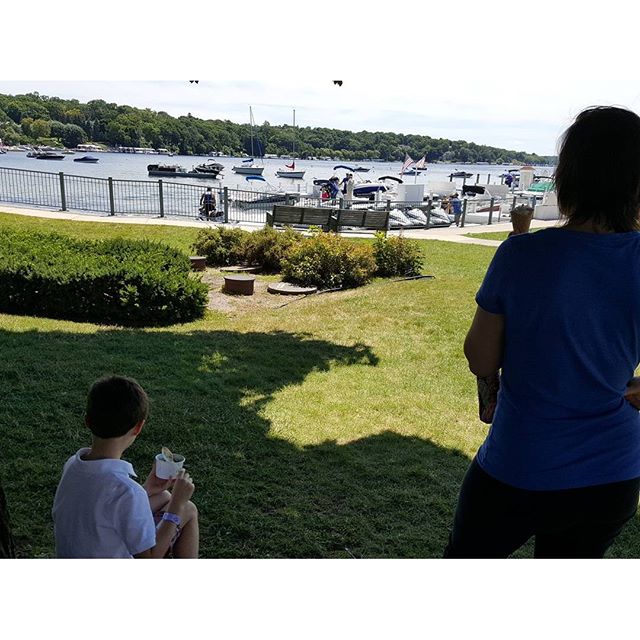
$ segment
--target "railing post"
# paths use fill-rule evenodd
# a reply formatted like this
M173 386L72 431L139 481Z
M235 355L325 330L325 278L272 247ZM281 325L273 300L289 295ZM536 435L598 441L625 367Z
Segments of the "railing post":
M109 177L108 180L109 203L110 209L110 215L115 217L115 205L114 196L113 181L112 177Z
M60 189L61 203L61 211L67 211L66 196L65 187L64 176L63 172L59 172Z
M512 201L512 205L511 210L515 209L517 200L516 196L514 196Z
M430 226L430 222L432 206L432 198L429 198L427 208L427 216L426 225L428 229Z
M487 175L487 185L491 184L490 183L490 179L491 175L489 172Z
M163 187L163 183L162 179L158 179L159 195L159 203L160 217L164 217L164 204Z
M489 211L488 221L488 225L491 225L492 223L493 209L494 204L494 200L493 196L490 200Z
M478 184L480 179L480 174L478 173L476 177L476 184Z
M229 205L228 188L226 185L223 189L223 204L224 220L225 224L229 222Z
M466 214L468 201L465 198L463 201L463 209L461 218L459 227L460 226L461 228L465 226L465 224Z

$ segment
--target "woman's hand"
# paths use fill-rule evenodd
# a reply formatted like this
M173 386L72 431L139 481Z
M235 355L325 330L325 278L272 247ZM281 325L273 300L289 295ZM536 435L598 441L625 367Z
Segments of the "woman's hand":
M640 410L640 377L634 377L628 384L624 394L624 396L629 403L636 409Z

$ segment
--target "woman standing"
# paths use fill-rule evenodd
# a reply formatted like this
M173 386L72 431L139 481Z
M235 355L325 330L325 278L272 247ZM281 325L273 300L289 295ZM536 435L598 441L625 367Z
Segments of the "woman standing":
M463 481L445 557L505 558L535 536L535 557L560 558L601 558L637 509L640 486L640 417L634 405L640 406L640 391L632 376L640 360L640 118L630 111L612 107L595 107L582 112L563 137L555 179L559 208L566 221L563 226L511 237L498 248L476 297L478 307L463 347L472 372L480 378L492 376L501 369L501 386L492 426Z

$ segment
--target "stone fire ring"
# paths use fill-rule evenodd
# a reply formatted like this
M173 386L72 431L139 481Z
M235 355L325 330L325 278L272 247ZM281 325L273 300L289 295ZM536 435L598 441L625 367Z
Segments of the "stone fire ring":
M223 289L225 293L243 295L253 295L254 289L255 276L251 275L224 275L224 287Z
M254 273L260 271L262 267L256 266L249 266L240 265L236 266L230 266L221 268L220 271L224 273Z
M267 288L268 292L275 294L286 295L305 295L312 294L317 292L317 287L303 287L285 282L270 283Z
M206 257L202 256L190 256L191 266L193 270L198 271L204 271L206 268Z

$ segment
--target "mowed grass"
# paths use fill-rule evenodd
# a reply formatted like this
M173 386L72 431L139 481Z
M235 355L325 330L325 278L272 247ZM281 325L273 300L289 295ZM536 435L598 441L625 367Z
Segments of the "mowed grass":
M461 480L486 431L477 418L476 387L462 354L462 341L474 310L474 295L495 248L424 240L425 270L436 279L398 282L380 280L360 289L311 297L281 307L227 315L210 312L203 321L169 328L133 330L0 314L0 374L4 382L0 407L0 447L4 460L1 473L20 557L52 557L54 550L50 509L64 460L90 439L82 420L86 391L95 378L109 372L136 377L151 395L151 413L144 431L125 455L143 480L162 444L184 454L197 486L194 500L200 509L203 557L394 557L439 557L445 545ZM611 551L614 556L639 557L638 526L634 521ZM165 228L165 234L177 233L173 243L185 242L186 230ZM84 222L82 233L109 233L88 228ZM62 225L47 220L48 228L62 230ZM149 229L134 225L142 238ZM530 555L530 546L518 555Z

